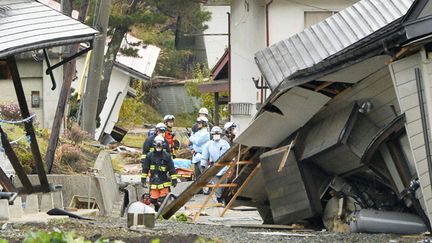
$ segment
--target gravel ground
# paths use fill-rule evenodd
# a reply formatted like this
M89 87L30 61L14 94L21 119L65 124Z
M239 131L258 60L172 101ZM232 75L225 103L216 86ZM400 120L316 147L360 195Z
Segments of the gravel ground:
M174 242L178 243L183 242L363 242L369 242L373 243L384 242L418 242L427 238L423 236L403 236L380 234L337 234L326 232L298 232L274 230L235 228L219 225L209 225L167 221L158 221L155 229L151 232L148 231L140 232L128 229L124 218L98 218L94 221L85 221L73 219L45 224L7 224L0 228L0 237L8 240L11 242L21 242L28 232L41 230L50 231L57 230L68 231L74 231L76 235L84 236L94 241L102 236L106 238L122 240L126 242L149 242L150 240L158 238L162 242ZM252 234L249 232L264 232L268 233L273 232L299 234L302 236L280 236L256 234Z

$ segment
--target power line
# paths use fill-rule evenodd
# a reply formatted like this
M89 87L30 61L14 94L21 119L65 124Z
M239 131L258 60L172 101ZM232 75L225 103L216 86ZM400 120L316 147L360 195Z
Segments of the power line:
M310 4L304 3L294 0L284 0L290 2L304 6L305 6L321 10L332 12L334 12L334 10L332 10L321 7ZM349 0L345 0L347 1Z

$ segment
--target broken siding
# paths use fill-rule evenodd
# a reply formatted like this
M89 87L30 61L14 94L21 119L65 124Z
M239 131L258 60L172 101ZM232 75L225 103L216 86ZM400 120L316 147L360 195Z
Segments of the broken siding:
M429 173L427 162L423 137L423 132L420 113L414 68L421 68L420 62L421 60L420 54L415 54L391 64L389 66L401 111L406 117L406 124L405 126L409 142L414 159L416 168L420 181L424 202L427 207L426 211L428 212L429 218L431 218L432 200L432 194L430 186Z
M273 217L274 223L279 224L287 224L295 222L299 220L312 217L318 212L322 210L321 208L313 205L320 205L313 202L313 198L309 196L306 188L304 179L300 171L299 165L295 158L294 153L291 152L288 157L285 165L280 173L277 171L284 155L286 147L282 147L263 154L260 158L261 158L262 171L265 183L265 188L267 192Z
M339 112L347 106L351 106L354 102L358 102L360 104L365 101L369 101L374 105L370 113L366 114L367 119L379 128L383 128L392 121L396 117L390 105L394 106L398 114L400 113L400 109L393 86L391 76L388 68L383 68L344 91L329 102L326 108L321 111L313 120L315 122L324 118L324 117L332 115Z

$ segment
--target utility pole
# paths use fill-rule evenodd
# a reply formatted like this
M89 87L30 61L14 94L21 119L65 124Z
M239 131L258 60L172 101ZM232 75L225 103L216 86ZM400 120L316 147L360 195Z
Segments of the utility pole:
M83 97L82 119L81 128L94 136L96 127L96 119L99 91L103 73L102 73L104 61L104 51L108 25L110 0L101 0L97 9L95 17L96 19L95 23L93 27L97 29L100 32L95 39L94 44L93 55L90 63L88 79Z
M47 165L48 173L50 173L52 169L54 158L56 147L57 149L58 140L62 124L62 120L65 112L67 101L69 99L71 86L76 67L76 61L75 59L63 65L63 80L57 107L51 131L51 134L48 147L47 152L45 156L45 161ZM62 13L70 17L71 17L73 9L72 8L72 0L62 0L61 5ZM85 17L88 9L89 0L84 0L81 6L79 15L78 20L84 22ZM73 55L77 53L79 46L79 44L65 46L64 57L68 57Z

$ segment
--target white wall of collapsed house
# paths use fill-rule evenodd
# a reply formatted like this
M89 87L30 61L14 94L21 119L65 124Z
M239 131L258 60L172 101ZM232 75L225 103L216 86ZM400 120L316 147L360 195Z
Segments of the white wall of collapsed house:
M254 56L255 52L266 47L266 4L271 2L267 0L258 0L254 1L246 0L232 0L231 6L231 102L234 106L241 103L249 104L250 108L249 113L240 114L235 112L230 119L239 125L239 132L245 131L257 111L257 103L260 103L261 97L260 91L256 89L252 81L252 77L256 79L262 77L255 63ZM268 6L269 18L269 45L289 37L302 30L308 25L321 21L329 14L339 11L351 5L357 1L335 0L319 0L297 1L275 0ZM317 13L309 18L304 17L306 13ZM267 95L271 92L267 91Z
M415 54L394 62L389 65L389 69L391 73L394 85L402 113L406 114L406 123L405 127L409 138L410 147L413 155L418 176L420 180L423 200L424 204L427 205L426 209L430 219L432 218L432 197L431 184L429 178L429 171L423 133L426 132L432 133L430 129L426 131L422 130L422 125L415 74L415 69L418 68L421 70L424 90L424 96L429 126L432 122L432 60L427 58L427 53L423 50Z

